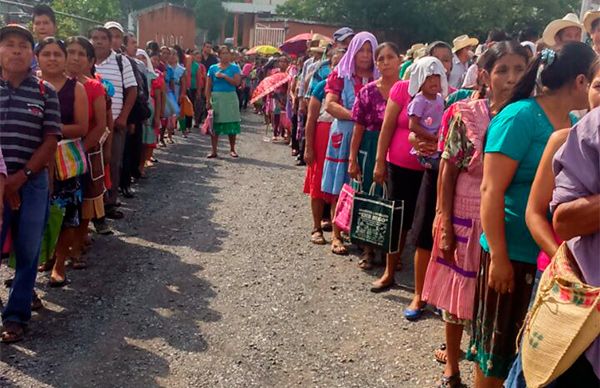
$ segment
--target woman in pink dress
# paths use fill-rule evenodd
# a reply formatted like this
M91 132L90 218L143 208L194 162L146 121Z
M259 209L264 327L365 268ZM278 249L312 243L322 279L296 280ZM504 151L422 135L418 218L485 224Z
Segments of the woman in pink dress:
M444 116L440 147L443 152L441 161L439 187L433 251L426 275L423 291L423 299L443 310L443 317L446 324L447 359L441 387L453 387L461 385L460 373L458 364L463 326L473 318L473 307L480 253L479 239L482 229L479 215L481 198L479 190L483 172L483 148L486 131L491 118L499 110L526 69L528 57L522 46L512 42L500 42L488 49L484 56L481 76L488 95L488 99L464 100L456 103L447 110ZM485 95L485 88L479 95Z

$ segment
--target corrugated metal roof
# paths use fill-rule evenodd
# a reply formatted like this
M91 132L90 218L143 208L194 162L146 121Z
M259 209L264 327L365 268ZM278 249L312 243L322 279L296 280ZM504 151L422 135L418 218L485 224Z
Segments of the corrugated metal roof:
M220 3L226 11L232 13L240 13L253 14L266 13L275 14L276 6L274 5L245 3L225 2Z

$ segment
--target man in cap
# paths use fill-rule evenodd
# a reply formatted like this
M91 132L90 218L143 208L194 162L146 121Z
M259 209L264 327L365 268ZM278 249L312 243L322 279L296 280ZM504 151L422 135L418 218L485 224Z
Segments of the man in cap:
M476 47L479 43L478 39L469 37L468 35L461 35L453 40L453 46L452 50L453 54L453 64L449 79L449 85L454 88L457 89L461 87L464 81L464 79L469 67L469 62L473 56L473 48Z
M46 226L49 204L49 187L47 166L53 158L61 135L61 124L58 97L56 91L50 84L35 77L31 71L34 41L33 35L24 27L12 24L0 29L0 52L2 75L0 82L0 108L3 112L0 118L0 141L4 158L0 163L0 181L6 176L4 191L4 201L0 201L0 208L6 203L3 212L2 231L0 235L0 245L4 246L8 231L12 230L12 239L16 260L16 268L7 303L2 314L3 325L0 340L7 343L23 340L25 328L31 317L31 309L42 237Z
M110 167L112 186L108 192L108 196L105 202L106 216L113 219L120 219L124 214L116 209L119 184L121 176L122 162L128 125L128 118L137 97L137 82L130 61L121 57L119 62L118 55L113 48L117 46L112 43L112 32L106 27L95 27L90 32L90 39L95 49L96 61L96 69L103 79L109 82L113 85L115 92L112 98L111 106L114 125L112 136Z
M586 31L590 36L592 40L592 46L596 54L600 55L600 10L595 11L588 11L584 16L583 24Z
M548 24L544 31L542 39L545 44L554 49L557 50L569 42L581 42L583 27L577 15L573 13L569 13L562 18L563 19L554 20Z
M347 48L355 34L353 30L349 27L342 27L336 31L333 35L333 39L335 44L335 48Z
M117 53L121 53L122 51L123 42L124 30L121 24L115 21L110 21L105 23L104 28L110 31L111 35L111 41L112 49Z

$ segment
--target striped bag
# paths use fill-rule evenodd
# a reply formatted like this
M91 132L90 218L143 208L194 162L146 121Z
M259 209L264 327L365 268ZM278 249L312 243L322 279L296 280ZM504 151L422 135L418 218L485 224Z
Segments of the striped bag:
M62 181L85 174L88 170L88 166L86 154L83 147L83 142L79 139L67 139L59 142L55 156L56 174L57 179Z

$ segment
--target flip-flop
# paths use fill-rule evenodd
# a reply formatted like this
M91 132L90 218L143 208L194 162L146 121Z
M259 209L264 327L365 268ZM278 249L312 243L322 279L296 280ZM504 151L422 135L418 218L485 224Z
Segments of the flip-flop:
M233 152L230 152L230 156L234 158L238 158L239 156L235 151L231 151Z
M370 288L370 291L373 293L379 293L386 292L390 290L394 287L395 287L395 283L393 280L392 282L386 285L378 286L374 286Z
M71 281L66 277L61 281L56 281L51 277L48 283L48 286L52 288L61 288L71 283Z
M216 154L210 154L206 157L209 159L217 158L219 156Z
M311 242L316 245L325 245L326 243L326 241L321 230L314 230L311 235Z
M331 249L332 253L333 253L337 255L344 256L348 255L348 251L344 244L342 240L335 238L332 241L332 245ZM340 243L336 244L336 241Z
M15 322L8 322L4 324L4 325L0 334L0 341L7 344L19 342L24 339L25 331L24 327L20 324Z

